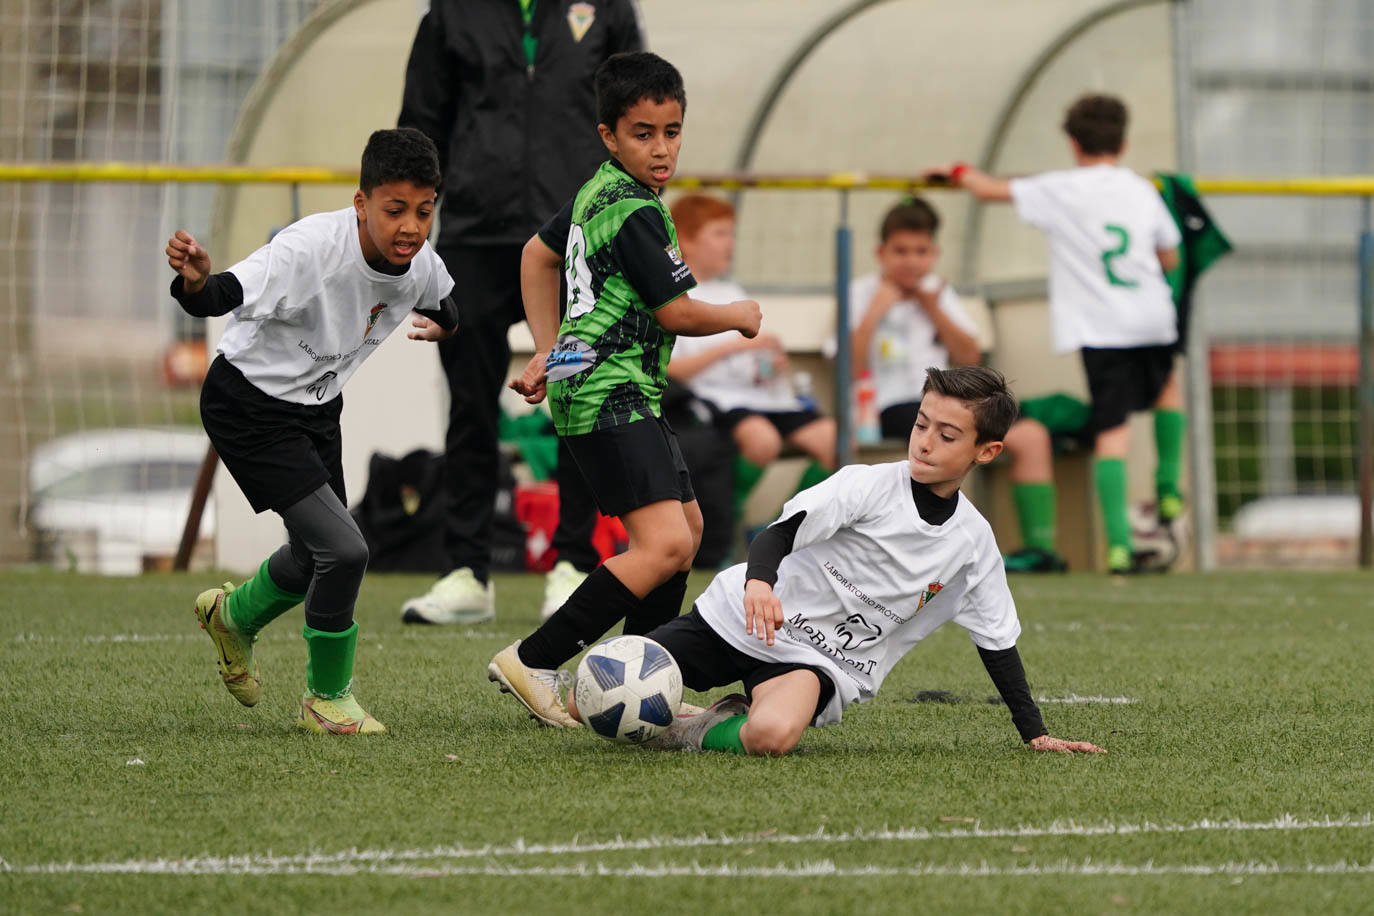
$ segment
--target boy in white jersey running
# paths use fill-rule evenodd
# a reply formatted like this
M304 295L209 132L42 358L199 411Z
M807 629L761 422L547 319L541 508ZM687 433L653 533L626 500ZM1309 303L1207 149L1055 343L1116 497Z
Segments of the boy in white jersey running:
M689 613L648 633L678 661L685 685L701 691L742 680L747 695L727 697L700 714L679 717L654 743L663 748L724 750L737 753L779 755L792 750L808 726L834 725L848 705L873 698L896 662L940 625L952 621L967 629L1023 740L1035 751L1102 752L1096 745L1048 736L1028 686L1016 646L1020 626L990 525L958 491L967 472L996 458L1016 407L1000 373L984 367L929 368L906 462L849 466L786 503L780 520L754 539L748 561L719 573Z
M230 693L246 707L257 704L262 688L252 649L261 628L303 601L308 661L299 724L307 730L331 734L381 733L386 729L359 705L351 690L358 627L352 614L368 557L367 545L346 508L340 441L341 388L372 351L414 311L410 339L438 341L457 328L457 308L449 297L454 283L427 242L440 178L437 150L425 134L413 129L374 131L362 155L360 187L347 209L308 216L276 234L270 243L222 273L212 273L209 253L185 231L179 229L165 248L169 264L177 273L170 290L186 312L197 317L231 315L200 394L202 421L213 446L256 513L270 509L282 516L289 538L244 584L206 590L195 601L195 615L216 645L220 675Z
M1153 184L1117 163L1124 147L1128 113L1120 99L1087 94L1069 108L1063 125L1078 167L1010 180L991 176L962 163L939 172L981 200L1013 202L1018 218L1048 235L1050 254L1049 293L1053 341L1057 353L1081 353L1092 405L1091 429L1095 437L1094 479L1108 540L1108 570L1116 575L1147 571L1149 556L1133 552L1128 512L1125 458L1129 447L1128 415L1153 408L1157 456L1156 487L1160 519L1167 529L1183 510L1179 484L1184 423L1181 394L1172 368L1179 340L1177 311L1164 274L1178 263L1179 231ZM1033 503L1052 511L1053 491Z

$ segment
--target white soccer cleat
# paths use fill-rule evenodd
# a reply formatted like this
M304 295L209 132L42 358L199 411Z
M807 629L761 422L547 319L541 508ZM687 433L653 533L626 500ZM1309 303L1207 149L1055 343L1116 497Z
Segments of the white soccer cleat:
M482 623L495 619L493 583L483 584L477 580L471 569L464 567L450 573L437 581L426 594L408 600L402 607L402 621L408 623L445 625Z
M661 734L645 742L641 746L664 750L701 751L704 737L714 726L725 720L738 715L747 715L750 707L744 696L739 694L730 694L698 713L690 715L684 714L681 709L669 727Z
M587 577L588 574L581 572L569 561L558 561L545 578L545 589L543 603L541 609L541 620L547 620L566 602Z

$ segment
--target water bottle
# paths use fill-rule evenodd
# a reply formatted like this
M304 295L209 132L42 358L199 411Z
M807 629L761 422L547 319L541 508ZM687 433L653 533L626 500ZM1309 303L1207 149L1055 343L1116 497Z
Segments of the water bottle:
M876 387L871 371L865 371L855 384L855 420L857 439L861 445L875 444L881 440L881 430L876 401Z
M793 389L801 409L814 411L818 410L818 405L814 395L812 375L806 371L800 370L793 373L792 380Z

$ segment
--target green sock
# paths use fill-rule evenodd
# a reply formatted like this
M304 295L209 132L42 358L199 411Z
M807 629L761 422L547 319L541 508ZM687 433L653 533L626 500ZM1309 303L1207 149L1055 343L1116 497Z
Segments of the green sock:
M1012 493L1024 546L1054 552L1056 543L1056 496L1055 485L1051 482L1013 483Z
M737 457L735 468L734 506L736 519L741 517L743 507L750 494L765 472L765 468L748 461L742 457Z
M228 617L233 626L244 635L253 636L269 623L304 600L305 595L284 591L272 580L268 569L270 561L264 560L256 574L233 590L226 598Z
M1094 481L1106 531L1109 548L1125 548L1128 552L1132 546L1127 504L1127 473L1124 459L1099 457L1094 460Z
M1169 409L1157 409L1153 412L1155 441L1157 454L1156 489L1157 500L1162 504L1169 497L1178 497L1180 493L1179 487L1182 447L1185 425L1184 415L1181 411Z
M794 493L799 493L823 481L829 477L831 472L819 463L813 460L807 466L800 478Z
M354 621L347 630L340 632L318 631L307 625L302 631L308 647L307 682L308 689L316 696L325 699L338 699L350 693L358 626Z
M725 719L709 729L703 738L702 745L702 750L717 750L740 754L747 754L739 736L740 730L747 719L746 715L740 714Z

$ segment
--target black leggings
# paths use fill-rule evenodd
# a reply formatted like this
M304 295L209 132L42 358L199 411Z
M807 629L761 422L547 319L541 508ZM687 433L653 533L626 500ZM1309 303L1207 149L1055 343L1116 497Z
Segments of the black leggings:
M274 583L283 590L305 595L305 621L312 629L330 632L343 632L352 624L355 604L368 560L368 549L361 532L333 489L327 483L281 512L288 532L288 541L269 557L268 569Z

